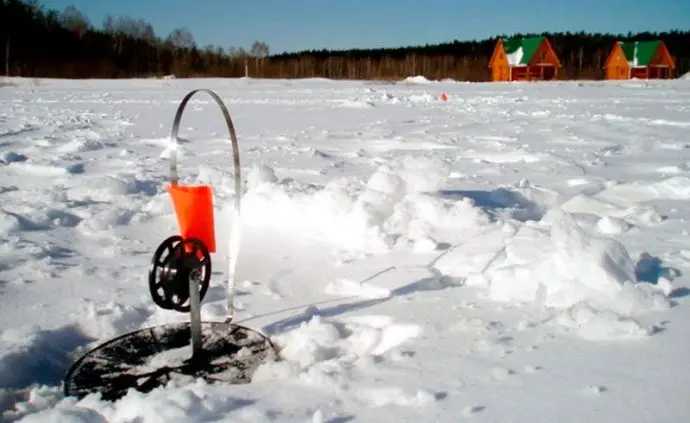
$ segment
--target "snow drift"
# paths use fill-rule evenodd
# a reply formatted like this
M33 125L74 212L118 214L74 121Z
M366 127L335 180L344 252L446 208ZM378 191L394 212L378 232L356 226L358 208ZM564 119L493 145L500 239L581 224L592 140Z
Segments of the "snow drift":
M363 185L347 179L335 180L320 189L306 189L280 181L271 168L255 168L249 177L248 191L245 197L245 225L274 226L276 231L291 231L292 236L325 239L341 247L379 253L407 247L421 253L438 252L439 256L432 265L442 276L485 291L487 298L498 302L520 304L570 311L586 306L599 320L598 329L588 328L581 336L593 338L645 336L651 332L629 319L637 313L668 308L670 304L663 290L649 284L639 284L636 275L636 262L622 244L608 235L616 232L616 223L605 217L592 226L581 226L576 216L552 204L555 200L541 189L523 181L495 195L494 202L515 195L545 201L547 220L522 222L509 218L497 220L468 197L447 198L437 195L448 181L448 168L441 163L426 159L404 157L378 167ZM580 313L571 319L559 319L560 324L576 328L596 322ZM440 244L455 245L448 251L442 251Z

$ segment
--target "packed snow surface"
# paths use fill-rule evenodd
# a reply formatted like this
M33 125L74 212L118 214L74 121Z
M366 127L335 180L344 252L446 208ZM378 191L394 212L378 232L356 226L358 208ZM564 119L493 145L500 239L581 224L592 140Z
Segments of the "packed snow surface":
M567 82L522 84L464 84L413 77L397 83L322 80L182 79L58 81L14 79L0 89L0 411L3 422L379 422L456 421L665 422L690 421L686 387L690 386L690 286L685 274L690 267L690 81ZM269 335L280 349L282 360L263 364L248 385L209 384L199 380L177 381L146 394L133 391L117 402L105 402L96 394L80 400L62 397L61 382L70 365L91 347L132 330L188 319L184 314L156 308L148 293L147 272L156 246L178 230L167 188L172 118L181 98L190 90L203 87L215 90L229 106L240 140L243 191L234 192L231 150L221 113L207 94L192 98L183 117L177 154L183 184L212 184L218 249L213 255L213 280L201 310L204 320L225 319L229 262L236 252L236 321ZM233 205L238 194L243 202L239 215Z

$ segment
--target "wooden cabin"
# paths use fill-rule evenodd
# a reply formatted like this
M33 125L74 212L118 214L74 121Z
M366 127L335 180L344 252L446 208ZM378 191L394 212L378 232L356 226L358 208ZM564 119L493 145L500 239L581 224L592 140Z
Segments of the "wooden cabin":
M659 40L654 41L642 41L616 42L605 62L604 67L606 75L606 79L613 80L620 80L636 78L639 79L664 79L673 78L675 73L675 63L664 42Z
M498 40L489 63L492 75L492 81L521 81L544 80L553 80L558 78L558 69L562 66L547 37L537 36L539 37L516 38L504 40Z

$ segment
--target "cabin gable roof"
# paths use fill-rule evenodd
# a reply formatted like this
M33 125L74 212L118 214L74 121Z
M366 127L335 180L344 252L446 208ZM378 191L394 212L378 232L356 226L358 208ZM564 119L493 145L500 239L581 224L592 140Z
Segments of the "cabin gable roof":
M618 43L622 50L630 67L644 67L649 65L661 43L661 42L657 40L655 41L619 41Z
M537 36L538 37L515 38L504 40L503 43L509 66L526 65L530 62L543 40L543 37Z

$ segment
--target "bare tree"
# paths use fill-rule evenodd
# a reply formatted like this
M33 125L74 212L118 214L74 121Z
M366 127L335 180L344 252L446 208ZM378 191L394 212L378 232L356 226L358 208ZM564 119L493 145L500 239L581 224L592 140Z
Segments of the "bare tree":
M196 43L192 34L187 28L176 28L168 35L167 39L173 47L180 49L191 49L195 47Z
M61 25L77 34L78 38L82 38L87 31L91 29L92 26L90 21L86 15L77 9L73 4L64 9L59 18Z
M268 44L262 41L255 41L251 47L250 54L255 57L261 59L267 57L269 54L269 48Z
M252 45L250 51L250 55L255 58L255 68L259 73L259 69L263 70L264 61L269 54L269 48L268 44L262 41L255 41Z
M5 72L6 76L10 76L10 71L9 67L10 67L9 63L10 55L10 40L9 33L6 38L5 60Z

